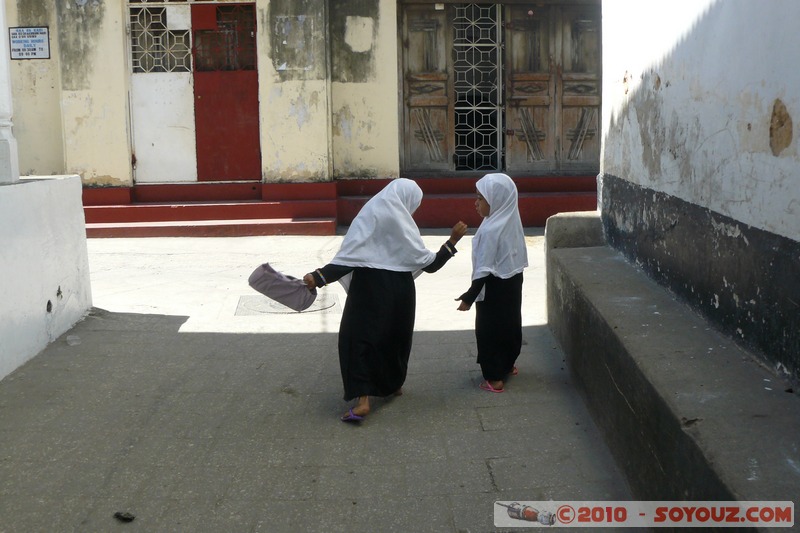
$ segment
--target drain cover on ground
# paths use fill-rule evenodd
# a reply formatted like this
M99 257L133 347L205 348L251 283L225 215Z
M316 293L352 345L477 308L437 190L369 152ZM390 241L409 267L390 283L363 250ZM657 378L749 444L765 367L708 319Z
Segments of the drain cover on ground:
M249 316L265 314L298 314L298 312L287 307L262 295L247 295L240 297L235 314L237 316ZM307 309L301 313L319 312L330 313L341 312L336 294L327 294L323 293L318 295L313 304Z

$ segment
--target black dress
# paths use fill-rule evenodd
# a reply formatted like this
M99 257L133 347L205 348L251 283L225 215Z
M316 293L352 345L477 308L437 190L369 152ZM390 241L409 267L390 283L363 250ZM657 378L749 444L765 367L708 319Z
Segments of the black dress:
M478 353L477 361L481 368L484 379L491 381L503 381L510 374L520 353L522 340L522 319L521 314L523 274L519 273L506 280L490 275L474 280L469 290L460 299L470 305L474 302L481 290L485 287L484 300L476 303L476 313L475 330Z
M319 287L337 280L349 273L353 273L345 304L339 332L338 345L340 365L344 389L344 399L348 401L363 396L388 396L398 391L405 382L411 349L415 318L416 298L414 279L411 272L398 272L373 268L351 267L329 264L313 273L316 282ZM453 256L456 250L451 246L443 245L430 265L422 270L431 273L437 271Z

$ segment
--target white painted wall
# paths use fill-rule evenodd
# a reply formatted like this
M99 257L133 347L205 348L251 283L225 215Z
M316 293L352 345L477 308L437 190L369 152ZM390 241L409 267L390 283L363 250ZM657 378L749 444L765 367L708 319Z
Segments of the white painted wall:
M81 201L82 188L79 176L61 176L44 179L23 179L14 184L0 186L0 271L3 275L0 287L0 379L37 354L51 342L67 331L88 312L92 304L84 219ZM48 312L48 301L52 306Z
M800 155L797 140L800 122L800 70L795 57L800 46L797 22L800 18L800 3L795 0L675 0L670 2L614 0L603 0L603 139L601 171L708 208L749 225L800 241ZM770 126L775 99L783 101L794 124L792 142L776 156L770 147Z

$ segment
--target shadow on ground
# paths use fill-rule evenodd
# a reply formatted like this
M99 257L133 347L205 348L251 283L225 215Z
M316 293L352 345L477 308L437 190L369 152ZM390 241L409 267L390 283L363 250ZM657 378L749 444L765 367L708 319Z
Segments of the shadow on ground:
M188 317L107 312L95 307L86 319L0 383L0 531L348 531L486 531L494 529L495 501L624 500L631 496L572 384L561 354L546 326L525 327L519 376L512 378L504 395L481 392L472 331L417 332L404 396L373 402L373 412L361 426L345 425L337 419L344 408L335 334L187 333L179 331ZM136 518L127 524L113 518L116 511L129 512Z

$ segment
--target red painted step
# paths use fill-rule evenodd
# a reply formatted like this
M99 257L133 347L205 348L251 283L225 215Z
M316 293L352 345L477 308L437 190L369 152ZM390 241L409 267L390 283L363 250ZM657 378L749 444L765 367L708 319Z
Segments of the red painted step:
M334 235L336 231L336 219L267 219L188 221L116 223L107 224L99 223L86 224L87 237L94 238L176 237L225 237L279 235Z
M137 185L133 187L87 188L82 192L88 237L276 235L283 234L334 235L337 225L349 225L365 202L389 183L390 179L343 179L325 183L277 183L227 182ZM596 181L594 176L561 176L557 177L514 177L520 194L520 212L524 226L542 227L549 216L561 212L595 210L596 206ZM474 209L475 183L479 178L415 178L424 193L423 203L414 215L420 228L448 228L460 219L475 228L481 221Z
M563 212L587 211L596 210L596 193L584 192L574 193L520 193L519 198L520 216L524 227L543 227L550 216ZM413 217L420 228L449 228L460 220L472 227L477 227L482 220L475 210L475 194L466 195L448 194L446 195L426 195ZM370 196L349 196L338 199L338 220L340 225L349 225Z
M256 219L331 218L336 218L336 204L332 201L274 201L270 202L258 201L198 203L181 202L177 203L158 203L94 206L85 206L84 211L87 223L141 222L156 221L181 221L240 219Z
M592 176L561 176L557 177L530 177L514 178L519 192L519 207L523 225L527 227L542 227L550 216L561 212L590 211L596 209L596 178ZM460 219L472 227L477 227L481 220L474 207L477 178L425 178L415 179L424 193L422 203L413 216L421 228L450 228ZM339 180L337 184L339 195L337 206L339 225L349 225L367 200L385 186L390 180Z

